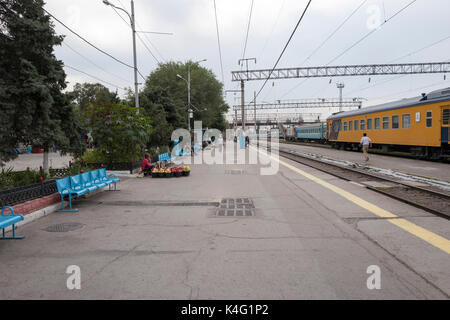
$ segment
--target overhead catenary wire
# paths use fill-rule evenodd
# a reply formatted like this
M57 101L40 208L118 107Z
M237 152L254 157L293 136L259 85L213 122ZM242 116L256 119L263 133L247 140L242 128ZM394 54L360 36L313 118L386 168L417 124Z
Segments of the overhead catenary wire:
M217 12L216 2L217 1L213 0L214 6L215 18L216 26L216 30L218 45L219 55L221 71L222 82L224 85L224 76L223 67L222 56L220 40L219 30Z
M389 61L388 63L392 63L394 62L405 58L416 54L422 51L432 47L446 40L450 39L450 35L447 36L439 40L425 46L419 49L415 50L395 59ZM349 94L357 92L366 90L376 86L402 78L409 75L400 75L400 76L385 80L369 86L359 88L350 92Z
M313 56L331 39L354 15L368 0L363 0L351 13L351 14L347 16L331 34L317 47L313 50L311 54L304 59L300 65L302 65L306 62ZM281 98L285 97L286 96L306 82L309 80L305 79L290 89L284 94L283 94Z
M246 50L247 46L248 38L251 22L252 14L253 10L254 0L252 0L251 5L249 17L247 27L246 35L244 45L242 59L246 58L245 57Z
M364 40L377 31L384 25L390 21L417 1L418 0L413 0L410 2L395 13L378 26L378 28L375 28L370 31L358 40L351 45L338 55L329 61L326 65L327 66L329 65L341 57Z
M270 78L271 75L277 66L292 39L305 15L312 1L313 0L309 0L304 10L291 34L282 51L273 67L270 72L268 76L259 90L252 101L251 100L250 104L254 102L264 88L266 84Z

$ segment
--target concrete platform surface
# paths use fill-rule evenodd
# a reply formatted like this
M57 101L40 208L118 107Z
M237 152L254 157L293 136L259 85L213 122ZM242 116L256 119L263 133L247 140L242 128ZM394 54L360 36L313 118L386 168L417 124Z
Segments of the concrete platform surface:
M328 189L282 165L277 175L260 176L259 165L192 165L191 177L165 179L143 178L123 178L119 192L106 192L74 202L79 213L54 213L19 228L18 233L27 236L23 241L0 241L0 299L448 299L450 294L450 261L448 253L345 199ZM446 239L450 239L450 222L359 186L283 159L287 163L369 202ZM224 199L236 199L249 198L254 204L254 215L248 217L216 216L217 205ZM66 268L73 265L80 267L81 289L68 290ZM368 289L369 266L377 266L380 270L380 289ZM67 232L48 232L64 223L77 228ZM241 174L230 173L237 169Z
M426 177L436 178L441 180L450 181L450 164L446 163L420 160L375 154L369 154L369 161L366 163L362 152L349 151L318 147L295 144L288 144L280 143L280 148L286 148L293 150L317 154L340 160L352 161L361 164L366 164L385 169L390 169L405 173L414 174Z

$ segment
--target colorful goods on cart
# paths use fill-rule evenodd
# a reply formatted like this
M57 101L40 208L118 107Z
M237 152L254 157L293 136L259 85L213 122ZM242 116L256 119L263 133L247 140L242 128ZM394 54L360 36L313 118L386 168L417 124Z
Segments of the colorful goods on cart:
M154 168L152 171L152 177L155 178L161 178L166 177L164 178L174 177L189 176L190 174L190 170L189 166L181 166L177 167L168 167Z

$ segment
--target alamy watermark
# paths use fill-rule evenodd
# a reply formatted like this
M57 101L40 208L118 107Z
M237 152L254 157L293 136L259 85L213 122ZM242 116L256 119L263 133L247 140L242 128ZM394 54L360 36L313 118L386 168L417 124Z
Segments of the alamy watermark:
M220 130L204 128L203 130L201 121L195 121L194 126L194 135L192 138L188 130L184 129L177 129L172 132L172 140L175 144L171 151L171 155L175 164L205 164L209 165L234 164L250 164L261 165L260 172L261 175L275 175L279 169L279 131L276 129L271 130L270 134L264 130L258 133L252 128L246 131L230 129L226 130L225 137ZM204 148L206 143L208 147Z
M75 265L71 265L66 268L66 274L67 274L71 275L67 278L66 283L67 289L72 290L77 289L75 290L80 290L81 288L81 270L79 266Z

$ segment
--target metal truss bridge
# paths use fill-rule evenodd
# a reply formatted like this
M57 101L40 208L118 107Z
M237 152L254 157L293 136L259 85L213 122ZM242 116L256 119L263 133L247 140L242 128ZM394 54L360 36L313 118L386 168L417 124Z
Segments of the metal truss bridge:
M431 63L415 63L393 64L352 65L336 66L305 67L289 68L281 68L272 70L272 69L232 71L232 81L247 81L271 79L313 78L324 77L362 76L381 75L417 74L444 73L450 73L450 62L435 62Z

